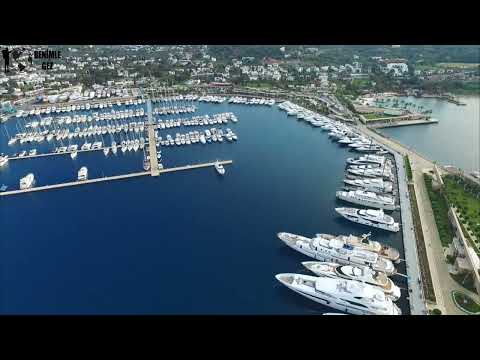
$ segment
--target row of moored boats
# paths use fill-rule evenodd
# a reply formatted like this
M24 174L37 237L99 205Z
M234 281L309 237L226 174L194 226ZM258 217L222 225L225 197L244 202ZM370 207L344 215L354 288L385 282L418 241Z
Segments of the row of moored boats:
M237 135L229 128L226 128L225 133L222 129L213 128L203 131L192 131L185 134L176 133L175 137L173 137L168 133L164 139L161 135L157 137L157 141L163 146L182 145L188 145L196 143L200 143L204 144L214 142L223 142L225 138L228 142L232 142L238 139Z
M401 296L400 288L388 277L396 275L395 263L401 259L398 250L369 239L370 233L359 237L352 235L346 236L342 235L336 236L328 234L316 234L314 238L309 238L299 235L282 232L277 235L287 246L315 260L301 263L315 275L288 273L276 274L277 280L290 289L303 296L318 303L349 314L366 315L400 315L401 311L395 303Z

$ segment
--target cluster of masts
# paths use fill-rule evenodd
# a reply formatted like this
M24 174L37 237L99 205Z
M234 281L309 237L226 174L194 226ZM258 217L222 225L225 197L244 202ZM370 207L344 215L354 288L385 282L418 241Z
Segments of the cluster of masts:
M196 111L196 107L192 105L193 106L179 107L176 106L172 107L158 107L153 109L153 114L158 115L169 115L187 113L192 113Z
M370 240L370 234L365 234L360 237L352 235L342 235L318 234L313 238L309 238L299 235L283 232L278 234L279 239L293 249L318 261L307 261L301 263L316 276L301 274L286 273L276 275L277 280L290 289L316 302L346 313L362 315L399 315L402 311L393 303L401 297L400 288L388 277L397 274L393 263L400 261L400 254L398 250L375 241Z
M8 144L13 145L18 140L21 144L26 143L35 142L42 143L46 138L46 141L88 137L99 135L113 134L121 132L144 132L146 123L145 121L122 123L112 120L118 120L129 119L134 117L143 116L143 109L137 112L130 111L113 114L94 114L93 116L79 115L57 118L55 122L51 117L26 124L25 128L31 128L37 130L19 133L14 137L9 140ZM226 123L230 120L237 123L238 120L234 114L229 112L212 115L196 116L189 119L185 119L157 120L156 129L161 129L184 126L195 126L210 125ZM81 128L77 126L72 132L69 128L58 129L56 125L87 124L93 122L106 121L108 125L92 125ZM51 128L52 124L54 128Z
M145 100L141 99L130 99L122 101L123 100L105 102L77 104L74 104L62 106L51 106L40 108L35 108L28 111L26 110L19 110L16 115L17 118L23 117L44 115L64 113L79 111L112 108L114 105L121 106L123 105L128 106L140 105L145 103Z
M228 103L238 104L255 105L267 105L272 106L276 103L274 99L260 98L256 98L236 97L231 97L228 101Z
M197 99L200 102L216 103L219 104L224 102L228 99L226 97L218 96L209 95L205 96L202 96Z
M228 127L224 133L222 129L212 128L204 131L192 131L185 134L176 133L175 138L168 134L167 134L165 139L157 135L158 142L163 146L184 145L188 145L201 142L200 143L204 144L214 142L223 142L225 137L227 141L232 142L238 139L237 135L230 129Z
M198 95L195 95L189 94L187 95L183 95L167 96L159 98L155 98L151 99L152 103L156 103L182 101L195 101L198 99Z
M173 128L183 126L199 126L219 124L227 124L229 120L233 122L237 122L238 120L234 114L230 112L215 114L213 116L205 115L199 116L195 116L189 119L183 119L159 120L157 123L156 128L158 129Z

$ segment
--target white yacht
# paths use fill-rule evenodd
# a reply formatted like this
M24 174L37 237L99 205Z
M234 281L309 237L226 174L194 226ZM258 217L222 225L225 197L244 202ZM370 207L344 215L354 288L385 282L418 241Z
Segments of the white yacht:
M359 315L401 315L401 311L385 293L378 287L352 280L324 277L317 277L300 274L285 273L276 275L277 280L290 289L305 297L323 305L348 313Z
M383 156L369 154L369 155L362 156L358 158L348 158L347 161L348 164L356 165L357 164L361 165L362 164L377 164L380 166L382 166L387 163L387 164L391 162Z
M348 167L347 172L358 176L375 178L379 177L382 177L391 180L393 179L393 174L391 168L386 167L382 168L383 167L376 167L378 168L364 169L355 169L349 168Z
M334 262L347 265L363 265L372 267L375 270L384 272L389 275L395 274L396 270L393 264L390 260L380 256L376 253L354 246L345 242L338 238L327 239L322 237L318 237L311 239L303 236L282 232L277 235L285 244L295 250L315 259L322 261Z
M217 172L221 175L224 175L225 173L225 169L222 164L220 164L217 160L215 163L215 168Z
M325 239L330 240L335 238L340 240L351 246L372 252L376 253L380 256L388 259L393 262L400 262L400 255L399 251L395 248L386 245L376 241L370 239L371 233L365 234L359 237L351 234L347 236L345 235L341 235L335 236L335 235L319 233L314 236L317 238L321 238Z
M383 178L371 178L367 179L344 179L344 182L348 185L357 187L362 188L368 191L381 192L389 193L393 191L393 184L388 181L384 181Z
M87 167L84 166L83 168L82 166L78 172L78 181L82 181L87 180L88 176L88 171Z
M360 190L348 191L337 191L335 196L339 199L355 204L387 210L394 210L398 208L395 204L395 197L388 195L383 195L358 189Z
M31 173L26 176L20 179L20 189L22 190L31 188L35 186L35 179L33 174Z
M350 280L354 280L378 287L382 289L386 295L391 297L394 302L399 299L401 295L400 288L394 284L392 280L387 277L385 273L376 271L367 266L355 265L341 265L337 263L308 261L301 264L318 276L323 276L333 278L342 278Z
M348 208L344 207L340 207L335 209L339 214L348 220L365 225L382 229L394 232L398 232L400 225L394 221L393 217L384 214L383 210L368 209Z

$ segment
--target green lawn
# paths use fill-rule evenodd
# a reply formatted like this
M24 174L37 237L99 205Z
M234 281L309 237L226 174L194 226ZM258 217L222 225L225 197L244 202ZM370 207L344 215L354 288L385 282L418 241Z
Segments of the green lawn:
M364 119L371 120L378 120L376 119L387 117L386 115L377 113L369 113L365 114L361 114L366 118Z
M476 292L476 290L474 282L473 273L469 272L471 273L461 274L451 274L451 277L458 283L462 286L469 290L473 292Z
M425 183L431 203L434 215L442 246L447 247L452 241L454 235L451 226L448 216L448 205L445 199L439 191L434 191L432 188L432 178L428 175L424 173L424 179Z
M412 181L412 172L410 162L408 156L409 155L405 155L404 158L405 166L408 180L411 181Z
M445 195L447 196L449 203L456 207L460 215L460 219L464 228L468 228L475 236L479 241L480 237L480 186L470 183L455 175L448 175L443 177L443 180L445 184ZM472 245L478 253L479 251L478 246L470 239ZM470 238L468 234L465 235Z
M478 314L480 314L480 305L477 303L467 295L461 292L457 291L453 291L452 294L454 301L460 308L465 310L471 313Z

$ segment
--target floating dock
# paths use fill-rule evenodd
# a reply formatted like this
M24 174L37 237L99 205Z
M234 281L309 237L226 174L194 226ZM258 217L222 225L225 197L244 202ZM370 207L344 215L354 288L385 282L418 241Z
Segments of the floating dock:
M0 192L0 196L4 196L20 194L33 192L42 191L89 184L130 178L150 175L153 176L157 176L161 173L165 173L179 171L202 168L207 167L213 167L216 162L211 162L207 163L203 163L183 166L164 169L158 169L157 167L158 175L153 175L152 171L126 174L107 177L98 178L81 181L70 182L43 186L20 190L14 190L10 191ZM234 162L231 160L226 160L224 161L218 161L219 164L226 165L232 164Z

